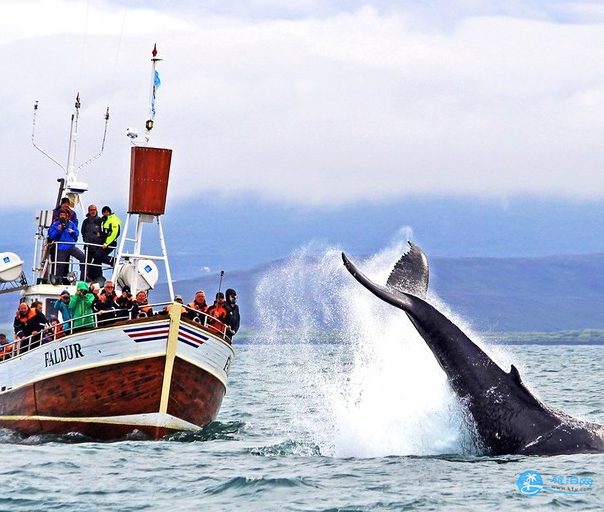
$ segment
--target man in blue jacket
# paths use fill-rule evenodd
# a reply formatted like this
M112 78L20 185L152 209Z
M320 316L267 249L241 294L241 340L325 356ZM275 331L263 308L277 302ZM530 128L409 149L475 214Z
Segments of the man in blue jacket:
M73 222L69 220L67 212L62 208L59 212L59 218L50 226L48 234L49 240L55 243L57 251L56 252L56 275L61 278L65 278L69 269L69 257L72 256L80 261L81 278L85 280L85 254L74 244L78 241L79 233L78 228Z

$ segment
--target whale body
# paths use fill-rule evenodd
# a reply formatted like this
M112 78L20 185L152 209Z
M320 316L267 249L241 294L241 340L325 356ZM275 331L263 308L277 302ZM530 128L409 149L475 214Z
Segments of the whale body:
M604 452L604 426L574 418L547 406L537 399L525 386L516 367L512 364L509 373L503 370L450 320L426 301L429 276L428 261L423 251L416 245L409 241L410 248L395 265L385 286L374 283L366 276L342 253L344 265L356 280L382 300L404 311L427 344L447 376L451 387L473 420L479 446L484 453L490 455L522 454L527 455L549 455Z

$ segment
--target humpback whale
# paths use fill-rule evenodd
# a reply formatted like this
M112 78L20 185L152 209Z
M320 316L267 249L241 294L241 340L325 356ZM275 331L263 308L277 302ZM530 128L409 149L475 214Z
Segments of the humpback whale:
M409 249L394 266L385 286L374 283L366 276L342 253L344 265L356 280L382 300L404 311L428 346L446 375L452 389L473 421L479 447L487 455L521 454L526 455L550 455L604 452L604 426L575 418L545 405L532 394L523 383L518 370L512 364L509 373L502 369L456 325L427 301L426 296L429 278L429 267L427 257L417 245L409 241Z

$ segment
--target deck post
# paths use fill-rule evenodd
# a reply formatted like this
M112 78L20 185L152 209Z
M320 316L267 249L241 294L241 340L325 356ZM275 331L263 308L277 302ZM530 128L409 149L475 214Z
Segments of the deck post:
M166 349L166 356L161 396L159 409L159 413L166 414L168 409L168 405L172 375L176 354L178 339L178 335L181 319L181 309L180 304L174 302L169 312L170 320L170 324Z

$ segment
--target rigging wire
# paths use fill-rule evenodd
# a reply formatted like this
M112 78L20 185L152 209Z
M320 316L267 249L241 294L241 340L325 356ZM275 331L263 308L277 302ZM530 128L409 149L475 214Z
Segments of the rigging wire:
M80 66L78 80L78 84L82 84L83 76L84 65L86 50L88 31L89 14L90 6L90 0L87 0L86 5L84 19L84 29L82 37L82 44L81 53Z
M107 105L109 106L112 100L114 92L115 86L115 78L117 74L117 70L123 37L125 26L127 10L127 5L125 5L122 17L122 21L118 40L111 79L109 89L109 94L107 100Z
M100 157L104 150L107 133L107 129L109 117L109 105L114 93L115 85L115 79L117 72L117 67L125 25L127 6L124 8L118 41L108 95L106 112L104 116L105 122L103 136L101 146L99 153L85 161L85 162L76 167L76 171L86 166ZM38 100L34 106L34 114L31 139L34 146L37 149L66 172L69 173L70 167L75 166L75 145L72 152L72 144L75 144L75 139L77 135L77 119L80 106L80 96L78 91L76 102L76 112L72 117L72 125L75 119L76 127L75 133L72 126L72 131L70 138L70 147L68 153L67 166L64 166L48 153L38 146L35 141L36 114L38 109ZM82 40L81 54L78 83L82 84L84 73L84 69L90 13L90 0L87 0L84 18Z

